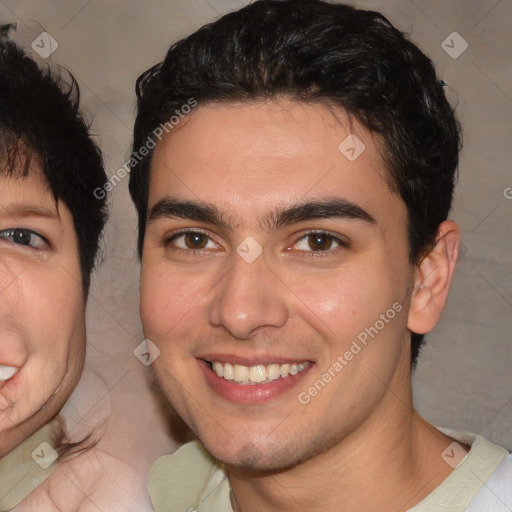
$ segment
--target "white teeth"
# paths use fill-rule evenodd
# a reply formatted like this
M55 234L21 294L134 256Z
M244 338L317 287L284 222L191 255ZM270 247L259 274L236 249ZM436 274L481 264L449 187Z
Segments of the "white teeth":
M253 382L259 383L263 382L268 379L267 378L267 369L262 365L258 365L256 366L252 366L249 371L249 379Z
M223 363L215 360L212 364L212 368L216 375L230 381L234 381L241 384L249 384L266 383L281 378L285 378L291 375L295 375L310 366L310 362L303 362L299 364L279 364L275 363L267 365L256 365L249 367L237 364L233 365L229 363Z
M223 377L224 375L223 369L223 365L221 363L217 362L215 362L214 365L214 369L218 376Z
M275 380L281 377L280 372L280 365L278 364L269 364L267 368L267 378L270 380Z
M5 381L9 379L15 375L18 372L19 368L11 366L0 365L0 381Z
M249 376L249 368L245 366L235 364L234 367L234 380L237 382L244 382L248 380Z
M224 363L223 376L218 373L216 374L222 377L222 376L227 380L233 380L234 378L233 366L229 363ZM222 363L219 363L221 366L222 368ZM214 371L215 369L215 363L214 365Z

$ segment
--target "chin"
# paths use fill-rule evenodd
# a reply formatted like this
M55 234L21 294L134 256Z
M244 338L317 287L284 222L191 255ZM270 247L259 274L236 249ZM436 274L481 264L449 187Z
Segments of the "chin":
M215 458L234 470L251 473L262 473L266 474L279 472L290 468L294 466L298 463L297 452L291 447L279 446L264 440L260 445L256 442L236 442L234 439L229 447L227 443L216 442L216 441L203 443L208 452Z
M248 453L238 459L231 464L228 461L226 464L235 471L255 475L270 475L289 470L298 465L300 461L296 457L284 456L281 454L273 454L266 457L261 455L251 454Z

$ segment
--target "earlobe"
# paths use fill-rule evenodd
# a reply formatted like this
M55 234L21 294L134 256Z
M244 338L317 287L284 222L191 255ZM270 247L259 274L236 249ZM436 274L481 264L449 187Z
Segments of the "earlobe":
M414 288L412 293L408 319L408 327L410 331L420 334L424 334L432 330L437 323L445 306L458 257L460 240L460 229L453 221L444 221L439 227L434 247L422 260L418 265L415 272Z

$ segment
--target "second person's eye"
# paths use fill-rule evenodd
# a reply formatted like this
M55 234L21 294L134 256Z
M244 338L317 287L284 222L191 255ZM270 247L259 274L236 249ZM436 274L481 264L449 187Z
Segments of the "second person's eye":
M210 237L203 233L194 231L184 232L173 235L167 240L166 245L170 245L171 244L178 248L185 250L198 250L215 248L216 244L210 239Z
M348 245L338 238L328 233L320 232L312 232L314 233L309 233L300 238L294 245L299 251L314 252L328 252L341 247L345 247Z

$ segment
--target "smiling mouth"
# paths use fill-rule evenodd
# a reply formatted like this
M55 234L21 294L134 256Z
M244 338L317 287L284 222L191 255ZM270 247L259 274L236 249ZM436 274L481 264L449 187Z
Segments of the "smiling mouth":
M237 384L244 385L249 385L264 384L298 374L312 365L309 361L299 363L285 364L276 363L265 365L261 365L247 366L217 361L206 361L212 371L219 377Z

